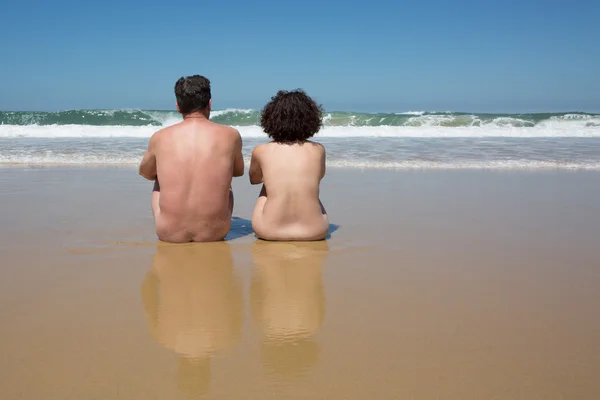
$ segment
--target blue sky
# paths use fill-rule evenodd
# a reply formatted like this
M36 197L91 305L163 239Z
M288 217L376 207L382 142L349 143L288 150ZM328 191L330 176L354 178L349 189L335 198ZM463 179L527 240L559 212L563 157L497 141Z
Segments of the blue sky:
M445 0L347 2L309 0L298 2L270 1L107 1L94 3L66 0L21 2L1 0L0 31L3 42L0 66L0 110L57 110L81 108L135 108L172 109L174 105L173 85L180 76L200 73L212 80L214 108L259 108L279 89L303 88L330 110L373 111L448 110L481 112L600 111L600 22L600 1L508 0L449 1Z

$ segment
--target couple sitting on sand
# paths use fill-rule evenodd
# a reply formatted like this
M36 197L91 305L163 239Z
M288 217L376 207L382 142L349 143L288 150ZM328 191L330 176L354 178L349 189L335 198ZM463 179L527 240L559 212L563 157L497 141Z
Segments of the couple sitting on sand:
M244 175L241 135L233 128L209 121L211 106L211 91L209 79L195 75L179 79L174 86L178 110L183 116L183 121L153 134L139 167L140 175L155 182L152 197L152 207L158 239L167 242L202 242L223 240L230 229L234 201L231 186L232 178ZM252 215L252 227L259 238L267 240L292 241L308 241L325 239L329 229L328 217L319 199L319 184L325 173L325 148L309 140L322 126L322 109L301 90L291 92L279 91L263 109L260 124L272 141L253 149L249 171L250 184L264 184Z

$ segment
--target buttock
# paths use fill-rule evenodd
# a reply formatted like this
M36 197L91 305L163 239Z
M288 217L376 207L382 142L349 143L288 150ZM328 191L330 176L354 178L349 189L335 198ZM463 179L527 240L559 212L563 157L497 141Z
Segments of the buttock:
M329 232L329 222L326 214L320 215L319 217L312 219L311 223L301 222L289 224L277 224L272 222L267 219L261 209L255 209L252 218L252 226L254 231L259 238L266 240L291 241L313 241L325 239Z
M217 241L223 240L230 230L233 205L233 193L231 187L229 191L229 204L224 216L217 218L213 218L212 221L198 221L190 223L190 219L175 218L164 214L161 209L160 204L160 187L157 180L152 193L152 208L155 224L156 233L161 241L182 243L183 242L194 242Z
M185 227L178 226L179 224L166 220L163 215L159 215L155 217L156 233L161 241L182 243L189 242L206 242L219 241L223 240L229 231L231 223L230 218L228 223L219 221L209 226L205 224L200 224L192 229Z

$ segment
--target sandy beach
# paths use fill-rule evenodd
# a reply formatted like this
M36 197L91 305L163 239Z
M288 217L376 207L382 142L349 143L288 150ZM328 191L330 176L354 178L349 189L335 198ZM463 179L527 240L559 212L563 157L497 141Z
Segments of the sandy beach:
M6 166L0 167L0 250L3 258L0 270L0 399L64 400L95 399L563 399L600 399L600 248L600 171L387 170L330 168L322 186L322 199L333 225L327 242L295 244L259 242L251 232L249 219L260 188L250 186L245 176L234 181L235 205L232 230L226 242L194 245L157 244L150 207L151 184L138 176L135 167L48 167Z

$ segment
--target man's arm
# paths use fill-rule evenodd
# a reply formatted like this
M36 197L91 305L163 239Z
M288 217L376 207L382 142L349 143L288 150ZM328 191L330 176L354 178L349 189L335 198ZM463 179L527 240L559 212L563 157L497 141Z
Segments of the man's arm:
M242 152L242 140L241 136L237 130L236 132L236 136L237 134L234 152L233 177L238 177L243 176L245 167Z
M156 180L157 176L157 172L156 157L155 150L158 132L154 133L149 141L148 148L144 155L139 167L139 174L143 177L149 180Z
M258 151L258 147L253 150L252 154L251 159L249 170L250 183L253 185L262 183L263 179L262 170L260 166L259 159L258 154L257 156Z

